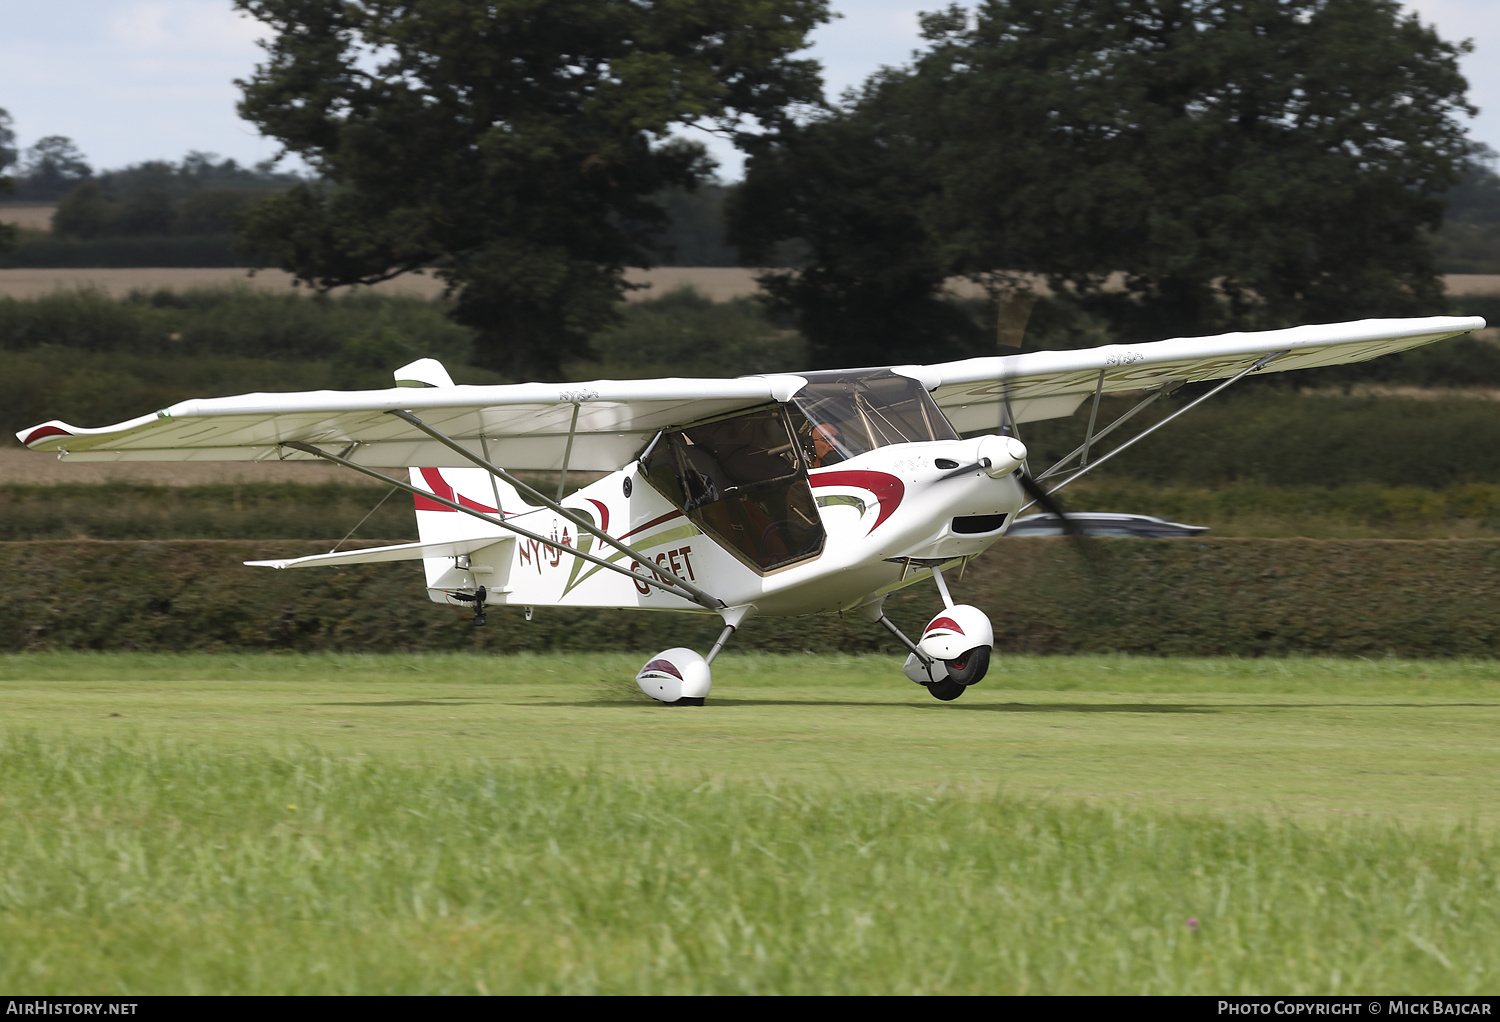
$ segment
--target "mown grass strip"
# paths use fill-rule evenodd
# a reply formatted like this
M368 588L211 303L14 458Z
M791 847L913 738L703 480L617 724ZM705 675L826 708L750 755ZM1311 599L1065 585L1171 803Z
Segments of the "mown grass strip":
M1315 830L1276 820L1178 815L988 797L907 794L686 778L676 780L470 762L426 767L332 754L311 746L242 753L126 738L88 743L8 732L0 745L0 985L29 993L916 992L1042 993L1477 992L1495 988L1500 927L1496 837L1469 828L1413 829L1368 821Z

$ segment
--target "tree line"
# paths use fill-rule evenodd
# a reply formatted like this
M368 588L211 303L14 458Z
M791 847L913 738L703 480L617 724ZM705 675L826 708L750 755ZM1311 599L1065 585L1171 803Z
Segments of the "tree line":
M883 69L839 103L823 102L816 65L794 56L829 13L822 0L731 1L693 7L576 0L544 5L502 0L473 15L439 4L363 0L331 10L307 0L237 0L240 8L274 29L267 59L245 83L241 113L319 171L319 182L298 184L248 214L245 235L263 256L320 286L370 282L433 264L455 290L455 316L479 332L483 361L512 374L553 378L618 311L625 268L661 258L653 239L665 216L652 197L668 186L692 189L713 172L703 148L674 130L700 124L721 132L748 155L747 177L727 206L731 239L752 265L778 248L800 248L801 265L765 276L770 298L793 317L819 367L955 357L994 350L994 333L947 301L947 281L968 277L998 300L1030 288L1036 275L1125 340L1441 310L1445 302L1430 237L1477 153L1458 119L1473 112L1457 63L1470 44L1447 42L1392 0L991 0L924 15L921 49L908 66Z
M0 172L13 172L8 185L10 201L58 203L51 232L62 239L87 240L105 237L145 237L223 235L236 232L235 216L261 199L300 180L300 175L276 171L270 160L250 168L208 152L190 152L179 162L155 160L97 173L71 138L56 135L44 137L23 151L17 147L9 113L0 108Z
M1025 306L1039 289L1055 297L1039 332L1064 345L1107 335L1130 340L1317 321L1445 311L1438 258L1481 266L1483 245L1500 239L1500 185L1492 153L1468 139L1459 118L1473 113L1457 63L1470 45L1445 41L1393 0L991 0L925 14L921 48L907 66L884 68L837 102L824 101L818 65L797 55L829 13L824 0L728 0L702 5L637 4L623 0L497 0L476 11L435 1L358 0L334 8L309 0L236 0L271 29L266 61L244 82L240 113L313 170L296 181L261 167L257 201L172 193L172 186L245 169L188 160L75 179L59 208L59 229L79 237L237 226L245 253L323 289L427 270L451 286L453 318L476 332L479 363L518 378L559 378L620 315L625 268L689 259L777 267L761 278L775 312L805 335L814 366L933 360L994 352L997 303ZM721 133L748 156L745 182L724 189L704 146L683 137L693 127ZM47 181L88 170L65 146L52 145ZM990 297L981 309L952 300L953 279L968 279Z

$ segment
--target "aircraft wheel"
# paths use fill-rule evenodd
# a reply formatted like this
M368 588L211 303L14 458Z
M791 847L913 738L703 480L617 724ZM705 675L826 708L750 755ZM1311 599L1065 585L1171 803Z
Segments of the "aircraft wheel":
M930 694L935 698L945 701L951 701L962 695L965 690L966 686L950 679L930 683L926 686Z
M949 679L963 686L975 684L985 676L989 665L991 650L991 646L983 645L966 651L960 656L945 663Z

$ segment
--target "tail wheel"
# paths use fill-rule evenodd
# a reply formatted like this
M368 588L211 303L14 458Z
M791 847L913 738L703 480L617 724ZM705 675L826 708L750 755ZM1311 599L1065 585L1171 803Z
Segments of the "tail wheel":
M945 662L949 679L961 687L974 684L981 680L987 672L990 660L991 646L983 645L966 651L959 657Z
M930 683L926 686L930 694L939 700L950 701L959 697L965 690L966 686L956 681L950 680L943 680Z

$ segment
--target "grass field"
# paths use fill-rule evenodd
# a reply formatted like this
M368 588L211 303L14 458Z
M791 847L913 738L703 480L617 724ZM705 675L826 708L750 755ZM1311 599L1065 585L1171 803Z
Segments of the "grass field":
M670 710L644 701L630 680L640 658L65 655L0 657L0 988L31 993L370 992L1494 992L1500 983L1500 823L1493 788L1500 771L1500 663L1008 658L976 689L952 705L931 700L884 659L724 656L708 707Z

